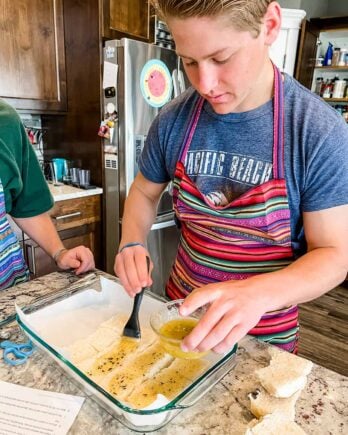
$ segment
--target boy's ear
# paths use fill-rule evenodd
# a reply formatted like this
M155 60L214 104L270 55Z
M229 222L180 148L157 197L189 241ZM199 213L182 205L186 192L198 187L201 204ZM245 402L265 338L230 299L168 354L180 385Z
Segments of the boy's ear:
M271 2L268 7L263 21L263 26L264 38L266 45L272 45L276 39L279 33L281 27L282 15L281 9L280 5L276 2Z

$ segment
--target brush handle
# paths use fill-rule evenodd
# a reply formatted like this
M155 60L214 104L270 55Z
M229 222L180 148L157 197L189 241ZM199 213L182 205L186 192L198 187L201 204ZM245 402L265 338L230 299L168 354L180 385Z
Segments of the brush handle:
M138 293L135 295L131 317L136 318L133 316L136 316L138 314L143 296L143 295L145 288L141 288L143 289Z
M132 317L136 315L139 311L140 306L142 301L143 296L145 288L147 287L143 287L141 291L135 295L133 306L132 315L131 315ZM150 267L150 259L147 255L146 257L147 267L148 274L149 273Z

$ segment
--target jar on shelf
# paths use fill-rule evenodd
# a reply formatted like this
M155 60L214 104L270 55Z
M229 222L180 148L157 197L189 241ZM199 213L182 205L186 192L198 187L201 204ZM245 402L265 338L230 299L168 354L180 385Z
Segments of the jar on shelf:
M314 64L318 67L322 67L324 64L324 57L321 56L316 59L316 64Z
M338 62L338 66L346 66L347 64L347 53L348 53L347 49L343 48L340 51L339 61Z
M334 50L332 60L332 66L338 66L340 57L340 49L339 47L335 47Z

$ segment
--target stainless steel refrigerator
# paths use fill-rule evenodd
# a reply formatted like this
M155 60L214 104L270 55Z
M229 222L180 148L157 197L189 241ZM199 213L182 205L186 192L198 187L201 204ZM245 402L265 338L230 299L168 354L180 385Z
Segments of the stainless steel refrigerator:
M185 77L180 67L180 60L172 50L125 38L120 40L107 41L104 48L103 93L104 117L99 134L104 137L104 160L105 164L104 177L106 269L109 274L113 272L114 259L120 242L122 218L124 202L132 182L138 171L137 162L143 147L151 123L166 102L178 95L185 89ZM180 233L175 226L170 189L166 189L161 198L156 219L151 229L147 243L150 254L155 266L153 273L153 291L164 296L164 289L176 251Z

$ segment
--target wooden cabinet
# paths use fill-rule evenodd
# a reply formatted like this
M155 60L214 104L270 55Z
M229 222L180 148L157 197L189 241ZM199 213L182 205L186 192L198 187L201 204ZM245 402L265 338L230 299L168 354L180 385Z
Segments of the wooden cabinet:
M153 41L153 22L151 18L151 9L149 0L103 0L102 20L103 24L103 37L110 39L117 39L123 37L129 37L146 41Z
M58 232L64 230L90 224L100 220L100 195L93 195L91 196L83 197L62 201L58 201L49 213L55 225Z
M322 66L319 65L319 60L324 58L329 42L332 43L334 48L348 49L348 17L333 18L313 19L306 23L306 31L304 35L300 55L297 78L303 85L320 95L340 113L344 116L347 123L348 121L348 99L347 88L344 84L344 80L348 80L348 63L346 59L346 65ZM336 85L342 85L341 93L337 96ZM342 83L336 82L337 79Z
M49 213L66 248L72 248L81 245L85 245L93 252L96 262L96 266L100 268L101 258L101 230L100 226L101 214L101 198L99 194L85 197L61 201L58 201ZM31 277L34 278L59 270L54 262L32 239L24 238L24 250Z
M315 18L305 22L304 25L304 30L302 34L299 50L295 78L308 88L311 89L316 65L316 61L318 50L318 44L320 44L320 39L319 37L321 32L348 31L348 16L341 16L343 17L321 18Z
M1 59L0 66L0 96L17 109L27 110L39 112L46 111L66 111L66 88L65 65L64 38L63 9L62 0L23 0L19 2L10 0L0 0L0 27L1 31L0 46Z

